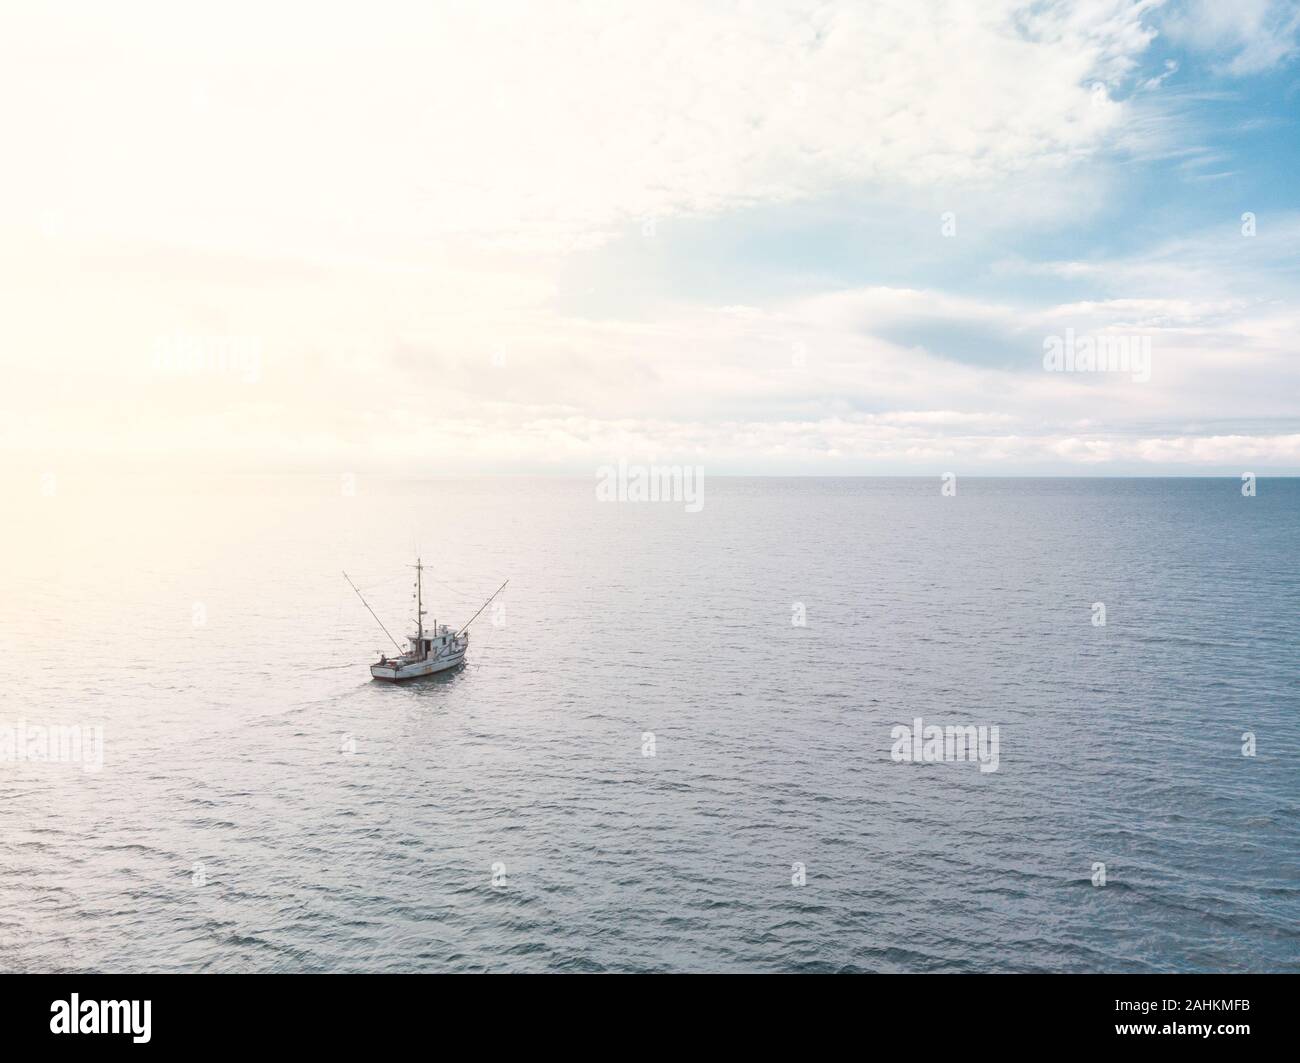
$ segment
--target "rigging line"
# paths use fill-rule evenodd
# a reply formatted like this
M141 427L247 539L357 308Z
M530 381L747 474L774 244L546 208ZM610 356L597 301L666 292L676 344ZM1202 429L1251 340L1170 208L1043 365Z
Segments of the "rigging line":
M461 596L469 597L472 592L462 587L459 587L441 580L431 579L432 582Z
M373 590L377 588L385 586L394 582L399 579L403 578L402 573L383 580L376 581L372 583L368 582L360 587L362 591Z
M428 579L442 586L461 594L470 595L473 591L465 589L465 585L455 585L429 575ZM465 573L464 575L467 580L472 580L479 579L484 580L492 577L490 576L477 576L472 573Z

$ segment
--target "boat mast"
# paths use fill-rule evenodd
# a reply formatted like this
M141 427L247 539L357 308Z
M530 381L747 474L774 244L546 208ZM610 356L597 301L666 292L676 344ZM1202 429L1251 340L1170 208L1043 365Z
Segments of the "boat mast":
M424 614L422 607L422 564L421 559L417 556L417 565L415 566L417 571L417 627L419 643L418 644L420 651L423 655L423 629L422 618Z

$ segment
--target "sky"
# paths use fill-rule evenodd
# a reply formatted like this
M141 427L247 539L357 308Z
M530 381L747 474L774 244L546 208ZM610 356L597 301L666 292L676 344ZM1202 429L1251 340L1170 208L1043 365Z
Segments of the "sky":
M524 472L588 474L611 461L699 465L714 474L1226 475L1300 473L1299 4L1274 0L1034 0L736 3L31 3L9 0L0 12L0 116L7 146L0 202L0 467L31 471L201 470L435 475ZM1067 342L1149 354L1146 372L1049 366L1046 352Z

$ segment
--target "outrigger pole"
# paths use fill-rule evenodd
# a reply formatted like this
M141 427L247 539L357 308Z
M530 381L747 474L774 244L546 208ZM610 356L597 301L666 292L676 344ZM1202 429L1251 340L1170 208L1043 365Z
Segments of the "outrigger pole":
M347 580L370 613L374 617L381 628L394 644L401 653L403 649L397 641L391 634L374 611L365 600L360 591L344 570L343 574L346 581Z
M508 584L509 580L507 580L488 598L480 608L460 630L456 632L456 637L463 633L473 621L504 588Z

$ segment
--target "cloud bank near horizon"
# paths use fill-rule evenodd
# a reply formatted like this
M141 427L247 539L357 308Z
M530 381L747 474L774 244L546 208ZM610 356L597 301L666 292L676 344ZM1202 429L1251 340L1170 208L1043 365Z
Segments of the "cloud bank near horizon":
M0 110L22 150L0 198L4 287L0 461L6 465L411 471L586 470L615 458L700 462L719 472L1174 472L1300 469L1296 284L1300 210L1294 202L1297 5L1248 0L1228 24L1216 4L1113 0L997 3L649 5L397 5L390 8L229 8L205 17L159 5L15 7L2 43ZM1081 357L1066 373L1044 369L1044 349L1059 340L1149 353L1149 379Z

